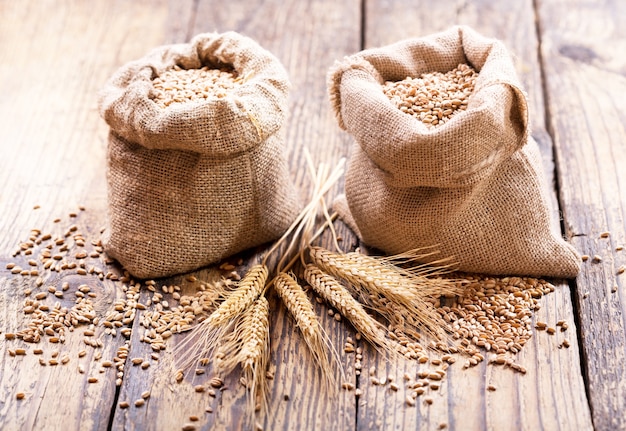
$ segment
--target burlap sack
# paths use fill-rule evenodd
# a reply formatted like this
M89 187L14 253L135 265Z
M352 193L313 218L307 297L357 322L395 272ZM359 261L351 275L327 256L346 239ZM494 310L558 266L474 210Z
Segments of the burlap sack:
M103 240L106 253L117 260L133 275L140 278L157 277L186 272L218 261L228 256L279 237L291 223L297 214L299 207L285 160L281 130L286 114L289 84L286 72L278 59L250 39L233 32L221 34L200 34L189 43L159 47L144 57L120 68L108 82L100 94L99 105L101 114L110 127L108 150L108 223ZM233 90L224 98L159 107L151 99L152 79L175 65L187 69L224 65L231 65L239 75L248 77L247 81Z
M392 255L421 247L436 246L442 256L454 257L460 271L537 276L574 277L579 272L580 260L576 250L551 229L550 205L538 147L529 134L527 105L510 56L501 42L483 37L467 27L454 27L448 31L360 52L337 63L329 73L329 93L339 124L355 138L345 182L347 205L342 215L355 229L365 243ZM462 63L470 64L479 72L474 93L469 100L468 108L441 125L431 128L396 108L382 91L381 84L431 72L447 72Z

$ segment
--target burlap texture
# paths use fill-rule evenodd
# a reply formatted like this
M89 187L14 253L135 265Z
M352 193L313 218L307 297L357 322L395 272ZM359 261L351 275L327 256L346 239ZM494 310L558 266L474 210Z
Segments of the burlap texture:
M417 248L435 246L440 252L439 257L453 257L461 271L495 274L566 277L576 277L580 267L580 259L573 247L551 228L550 204L538 146L529 134L527 104L516 75L511 57L502 42L484 37L467 27L455 27L444 32L363 51L336 63L329 72L329 94L339 125L355 138L345 184L347 205L337 207L346 221L356 228L357 233L365 243L392 255ZM442 125L431 128L396 108L382 91L381 84L431 72L447 72L461 63L471 64L479 73L474 90L467 108Z
M197 35L190 43L161 46L147 55L120 68L106 84L99 97L99 111L110 127L108 147L108 222L103 239L106 253L117 260L133 275L140 278L153 278L187 272L216 262L226 257L277 238L286 230L297 214L299 205L285 159L281 129L286 116L289 83L287 75L279 60L252 40L233 32ZM226 97L159 107L150 98L153 78L176 65L186 69L223 65L231 65L239 75L249 77L245 83L230 91Z

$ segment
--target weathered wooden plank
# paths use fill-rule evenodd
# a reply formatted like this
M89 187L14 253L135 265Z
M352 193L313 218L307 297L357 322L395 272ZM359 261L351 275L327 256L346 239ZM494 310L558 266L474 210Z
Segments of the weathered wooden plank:
M360 49L360 2L353 0L336 4L321 0L304 2L290 2L277 4L272 2L255 5L248 2L236 1L217 6L211 1L199 1L192 34L209 31L223 31L234 30L252 38L279 58L287 70L292 84L290 95L289 117L285 132L285 139L294 182L302 191L305 198L310 185L303 154L305 147L311 152L316 162L324 161L333 164L346 155L348 150L347 137L337 130L326 95L326 74L333 61ZM333 191L340 190L339 184Z
M347 153L346 136L341 136L335 126L326 97L325 74L334 58L339 58L353 51L359 44L359 1L340 2L323 1L266 3L254 7L247 2L232 2L216 11L212 2L199 2L195 32L206 31L214 28L219 31L233 29L251 37L277 56L285 66L292 82L288 122L284 133L292 178L305 200L311 185L303 155L304 147L310 151L315 162L335 163ZM272 404L264 425L264 429L350 429L354 427L355 415L355 402L350 393L331 403L321 395L315 367L307 358L306 348L284 307L274 297L271 306L273 315L270 323L272 330L272 359L276 366ZM324 327L337 346L343 346L346 337L351 334L344 325L337 324L332 318L324 317ZM347 379L354 381L354 373L349 369ZM325 307L318 307L320 314L325 315ZM330 194L331 198L339 189L338 185ZM344 230L343 235L348 241L350 234Z
M359 3L355 1L338 3L327 1L301 2L262 2L258 5L243 1L225 2L199 1L194 4L193 16L188 21L187 10L181 10L182 19L191 23L187 30L179 23L173 41L179 42L201 32L233 30L252 38L279 58L286 67L292 83L289 117L284 131L292 177L304 201L312 187L303 154L305 146L310 151L315 162L335 163L348 151L347 139L336 127L327 101L325 75L333 60L355 51L359 46ZM293 321L275 295L271 293L271 340L273 379L271 383L271 398L267 417L262 425L264 429L350 429L355 427L355 400L353 394L343 394L332 402L322 394L317 370L311 362ZM131 371L130 378L126 378L120 392L119 400L133 401L141 391L149 388L152 394L148 403L141 409L123 410L117 406L113 426L117 429L174 429L189 421L190 416L197 415L200 419L195 425L200 429L222 428L239 429L242 425L246 396L245 389L239 384L237 372L225 377L226 390L216 391L215 397L194 391L194 385L206 383L213 373L209 367L206 375L189 378L178 384L172 384L168 378L176 367L176 358L165 352L154 366L159 379L139 377L139 371ZM317 305L325 327L336 346L342 346L352 331L326 315L326 307ZM150 355L150 347L139 341L142 331L134 331L130 356L145 357ZM347 247L353 247L351 233L344 228L339 230ZM245 264L237 269L242 273L255 258L248 253L244 257ZM355 382L353 367L347 367L346 379ZM331 198L341 189L338 184L330 194ZM158 281L167 284L177 282L169 279ZM185 336L174 336L175 341L183 341ZM145 302L148 297L143 295L140 301ZM213 412L204 411L208 405Z
M2 8L0 86L3 96L0 100L3 151L1 180L5 187L3 193L3 227L9 234L0 239L4 251L27 233L30 227L75 208L78 203L97 202L97 210L104 210L105 183L104 179L106 138L106 126L97 113L97 91L120 64L145 53L145 44L156 44L162 41L163 23L168 6L158 2L142 2L129 7L114 2L88 4L68 0L63 2L25 3L1 2ZM42 208L37 212L29 211L37 204Z
M326 72L333 60L348 54L359 46L359 1L337 2L325 1L265 3L255 6L248 2L238 1L216 8L213 2L200 1L196 17L194 33L211 30L224 31L233 29L256 40L279 58L288 71L292 85L285 139L292 178L305 200L311 185L303 155L304 147L310 151L315 162L336 163L348 150L346 136L341 135L335 126L326 97ZM321 395L315 367L307 358L306 348L285 309L274 297L271 303L272 359L276 366L272 403L263 429L350 429L354 427L355 415L355 401L350 393L331 403ZM343 346L346 337L352 334L344 325L337 324L333 319L324 318L324 327L337 346ZM346 379L354 380L354 373L350 369ZM331 198L339 190L338 186L329 194ZM350 239L349 232L343 231L343 237ZM325 308L319 307L320 313L325 313ZM224 402L221 407L228 408Z
M5 269L8 261L27 267L28 256L11 257L20 241L28 239L30 229L36 228L62 237L69 226L75 223L88 239L98 239L106 207L105 166L104 162L106 126L97 113L96 93L119 64L143 54L146 45L162 43L167 4L163 2L72 1L0 2L0 124L3 131L0 141L2 153L0 174L3 190L0 194L0 261L0 353L2 364L0 375L0 426L3 430L42 429L107 429L116 389L114 368L107 368L100 374L101 362L113 358L123 339L103 336L101 326L95 337L107 342L100 349L84 345L83 336L89 325L84 325L72 332L65 330L66 343L41 342L34 344L5 340L4 332L23 330L30 318L22 312L25 289L32 288L31 297L51 284L59 289L65 280L72 286L60 299L50 294L41 303L53 307L56 300L63 307L71 308L79 285L87 284L96 296L92 301L98 314L102 316L112 307L112 302L122 295L116 284L93 275L78 276L75 269L58 272L45 271L38 265L44 284L38 289L35 276L17 277ZM28 351L24 357L10 357L7 351L22 347ZM86 264L104 267L104 262L87 257ZM49 365L55 350L59 352L59 365ZM15 392L25 392L24 400L16 401ZM81 247L73 245L67 254L71 256ZM87 349L86 357L78 358L78 351ZM98 378L98 383L87 384L88 377ZM34 349L41 347L44 353L34 356ZM80 203L88 207L85 212L77 210ZM77 371L79 363L85 369L84 375ZM70 358L66 365L61 362L65 354ZM78 212L77 218L68 217L69 212ZM45 360L46 366L39 365L39 358Z
M160 43L182 41L199 31L215 30L208 21L195 21L214 16L214 5L199 5L207 9L196 14L192 3L147 3L122 13L118 4L107 5L100 3L88 7L68 2L37 10L34 5L26 4L21 9L2 3L6 25L2 25L2 39L11 42L3 45L4 66L2 80L4 98L3 111L12 115L2 115L6 136L7 159L17 162L4 171L6 188L23 190L21 195L11 195L4 208L4 229L13 233L2 238L6 263L10 249L28 233L29 226L41 226L69 206L75 207L77 202L84 203L99 216L90 219L92 227L102 225L105 205L104 170L105 126L96 113L95 92L118 66L141 55ZM301 142L312 139L313 145L324 149L324 160L336 160L345 150L341 139L329 125L332 121L325 103L325 58L319 51L336 52L337 57L355 50L357 45L348 48L332 43L332 36L321 41L309 34L287 40L256 36L260 41L289 42L294 45L282 48L284 57L289 59L291 50L311 55L307 62L290 60L297 67L293 89L303 95L294 98L292 103L300 115L314 123L310 130L295 119L287 132L295 143L289 149L301 163L293 171L304 192L310 187L304 174ZM318 410L311 410L298 402L301 393L311 391L302 398L316 397L317 388L296 385L298 381L310 381L313 368L291 367L292 360L285 360L286 366L275 373L285 393L297 401L274 406L281 415L270 419L276 422L290 420L304 410L312 412L309 417L298 418L300 423L314 422L319 413L330 419L330 406L322 401ZM130 428L150 426L174 426L187 415L198 411L191 406L164 423L147 414L148 408L128 419L119 408L113 424ZM106 415L94 415L95 423L76 418L81 427L102 429L108 421L108 406L113 403L112 378L108 377L109 391L96 397L81 408L88 419L92 411L105 405ZM293 335L293 326L280 307L274 323L288 355L300 359L302 347ZM151 378L138 373L138 368L128 367L119 400L133 400L148 387L141 383ZM311 4L300 10L294 17L309 15L313 7L324 25L331 19L339 32L343 27L338 25L344 15L358 17L356 13L325 15L330 10L321 4ZM3 308L6 312L4 321L9 321L18 304L7 287L3 289ZM44 398L39 413L54 425L61 410ZM231 414L227 408L216 423L226 424L238 415L240 401ZM346 425L354 420L353 407L347 398L347 407L342 409ZM129 356L146 353L136 336ZM358 40L358 30L342 36L348 44ZM249 10L238 6L234 9L259 17L259 9ZM274 28L261 20L256 25L257 31ZM289 21L293 16L277 10L281 22ZM100 144L82 152L84 143L94 140ZM170 394L164 391L163 396L168 406L164 411L171 411ZM25 95L39 96L36 107ZM158 405L159 391L147 402ZM96 23L85 18L91 14L100 18ZM254 29L252 25L242 24L235 29ZM50 406L54 411L51 422L46 406ZM41 67L56 72L41 75ZM106 354L112 353L119 344L113 343ZM19 78L13 71L17 69L25 71ZM13 423L13 417L7 413L6 423ZM228 18L233 19L238 14L228 12ZM30 209L36 204L42 207L36 211ZM343 328L335 330L344 338ZM31 168L39 165L45 166L44 170ZM149 368L148 376L159 367ZM279 51L276 44L269 49ZM330 318L327 327L335 323ZM308 100L301 107L300 100ZM26 128L30 122L35 128ZM232 399L224 404L234 404ZM73 383L66 386L72 390Z
M33 256L20 255L2 260L4 269L6 262L12 262L24 268L38 269L40 276L3 274L0 280L0 313L2 370L1 387L3 403L0 412L0 426L6 430L54 428L107 429L111 405L115 396L116 370L104 362L113 360L124 341L122 337L114 338L104 334L102 326L94 318L98 315L101 322L112 307L112 303L124 295L113 281L99 278L96 273L79 274L78 269L44 270L40 252L51 241L44 241L41 246L35 246ZM95 248L90 244L84 247L77 246L74 241L66 240L71 245L62 262L84 264L87 271L92 267L105 270L106 266L101 258L76 259L76 254L88 249L90 254ZM62 222L80 227L77 231L87 238L99 238L99 232L88 231L96 219L90 214L81 214L69 220L64 216ZM7 334L16 334L34 327L42 340L33 342L6 339ZM49 225L39 225L44 234L49 231L55 239L59 228ZM79 311L81 305L91 309L90 317ZM21 402L15 398L19 391L27 396ZM26 263L31 257L38 261L37 266ZM25 356L12 354L21 348L25 350ZM70 322L82 314L87 320ZM88 299L79 304L79 295ZM51 287L62 293L53 295ZM54 322L60 323L60 329L54 326ZM35 322L46 319L46 324ZM55 253L61 248L53 247ZM97 343L99 339L102 345L86 343ZM90 383L87 379L97 379ZM42 293L46 298L39 298Z
M550 115L549 127L555 142L561 201L567 232L573 243L581 252L591 256L576 281L575 295L578 311L594 426L599 430L626 428L626 419L623 414L623 401L626 397L626 372L623 366L626 356L626 335L624 331L624 294L626 275L618 273L626 262L626 252L619 248L626 243L626 177L623 167L626 163L626 103L623 97L626 87L624 51L626 47L626 32L623 26L626 8L623 2L604 2L593 5L578 1L568 1L555 3L540 1L538 10L541 38L541 53L546 76L547 104ZM607 238L602 237L602 232L611 232ZM602 260L593 260L597 254Z
M389 388L372 385L366 377L358 381L364 393L359 404L358 417L359 429L436 429L442 426L451 429L589 429L591 424L574 332L571 328L567 335L573 345L568 349L559 349L557 340L543 333L537 333L516 358L528 371L524 376L484 363L466 370L462 368L463 359L451 366L439 391L430 391L431 405L426 404L424 396L418 398L416 407L407 406L404 402L407 392L402 389L396 393L389 392ZM420 4L404 1L367 1L365 13L365 47L380 46L411 37L422 36L445 29L454 24L466 24L487 36L499 38L507 45L515 59L518 72L528 94L533 135L541 146L548 178L553 179L552 144L545 130L540 64L537 57L538 41L535 28L533 4L530 0L513 4L494 1L464 2L446 1ZM575 321L570 296L570 289L566 283L558 283L556 291L542 299L543 308L535 314L535 320L554 323L563 318L572 327ZM413 376L421 367L412 363L389 364L369 350L364 359L364 370L372 367L380 374L388 374L398 379L406 372ZM558 227L558 209L555 204L555 227ZM489 385L495 386L495 391L486 390ZM492 356L483 352L488 360Z

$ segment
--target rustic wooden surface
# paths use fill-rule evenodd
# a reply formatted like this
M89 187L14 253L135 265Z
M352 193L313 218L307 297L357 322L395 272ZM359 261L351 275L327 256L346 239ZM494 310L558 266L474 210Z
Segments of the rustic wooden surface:
M431 405L406 406L403 387L396 394L386 386L371 386L367 370L398 378L417 367L412 362L387 362L364 344L363 376L354 375L354 355L341 354L348 374L344 378L364 391L360 398L345 390L332 402L321 396L316 371L306 360L306 352L292 321L276 297L271 297L272 359L275 369L269 413L262 425L264 429L395 429L524 430L625 429L624 312L625 276L616 273L626 262L626 251L616 250L626 243L624 212L626 205L625 146L626 39L623 26L626 9L616 1L597 4L575 0L556 2L524 0L513 3L494 0L425 2L357 0L338 2L328 0L271 2L187 0L102 1L0 1L0 232L0 429L162 430L179 429L197 414L197 429L240 429L245 395L235 379L214 397L195 393L192 386L209 378L209 374L175 384L170 381L171 350L165 351L146 370L126 364L122 385L116 389L114 369L101 369L102 361L114 357L125 338L101 336L104 346L79 359L77 352L84 348L81 331L68 334L64 345L42 344L46 361L54 349L71 357L68 365L40 366L31 345L5 339L3 335L23 328L23 291L34 283L34 277L17 277L4 268L9 261L27 265L24 258L11 255L33 228L60 235L73 222L87 236L98 238L106 207L105 158L107 126L97 113L96 92L118 67L163 43L183 42L199 32L235 30L251 37L278 56L289 72L293 86L285 135L293 180L306 198L310 187L302 153L306 146L318 161L334 163L349 153L350 137L339 130L331 114L325 90L325 75L334 60L366 48L439 31L455 24L467 24L486 35L502 39L512 52L530 101L533 134L542 149L546 171L554 186L555 225L562 215L565 234L581 253L602 256L602 262L585 262L581 275L572 283L556 282L557 290L544 298L535 319L552 323L563 319L569 323L570 349L557 349L558 339L538 332L516 358L529 372L524 376L485 364L464 371L461 360L453 365ZM72 287L87 282L96 293L96 311L105 314L124 293L117 281L45 273L45 285L68 281ZM347 337L355 337L351 327L326 316L326 307L317 305L327 331L340 351ZM140 340L139 312L134 322L129 357L151 358L152 348ZM152 393L144 407L119 408L120 401L135 401L145 389ZM358 245L348 230L339 223L346 250ZM178 276L162 283L179 285L192 292L194 284ZM195 274L204 280L221 274L213 267ZM26 346L26 356L11 357L8 350ZM15 400L16 392L25 392L25 400ZM87 384L87 377L98 377L98 383ZM139 302L145 302L150 294L144 290ZM83 375L77 372L79 364L87 370ZM102 258L91 263L105 267ZM339 183L332 194L342 191Z
M617 1L600 8L578 1L558 2L541 1L538 8L539 24L549 118L548 127L554 139L559 176L560 196L567 234L576 248L591 257L584 265L575 285L574 298L580 321L580 333L585 372L593 422L597 429L626 429L626 417L623 412L626 395L626 368L626 334L624 330L624 296L626 292L626 273L618 274L620 266L626 265L626 251L618 249L626 244L626 138L626 101L623 96L626 92L626 4ZM602 239L602 232L607 232L611 235ZM597 255L603 260L597 261L592 258Z

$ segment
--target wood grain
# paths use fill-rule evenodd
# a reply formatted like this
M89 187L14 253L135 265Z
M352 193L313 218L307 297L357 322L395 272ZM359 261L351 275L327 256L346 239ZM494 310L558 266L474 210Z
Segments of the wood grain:
M178 8L170 18L176 22L187 21L191 23L186 32L180 27L173 37L180 39L204 32L233 30L252 38L279 58L288 71L292 85L289 116L284 132L292 178L304 201L307 197L312 183L307 171L303 153L305 147L310 151L316 163L324 161L334 165L347 154L347 137L340 135L331 113L326 94L325 74L332 61L358 49L359 21L359 5L356 1L338 3L329 1L265 3L252 7L249 2L235 1L222 4L217 9L213 1L194 2L191 19L189 10ZM261 423L264 429L304 429L355 428L355 399L350 393L331 402L321 393L318 372L307 358L308 354L291 318L273 293L270 297L271 310L272 360L276 373L271 385L272 398L265 423ZM197 425L202 429L241 428L245 404L245 390L238 382L238 374L234 373L226 382L227 390L218 392L215 400L205 394L194 393L193 386L207 380L198 377L174 386L165 378L154 380L150 385L153 395L144 410L116 410L114 426L125 429L171 429L185 422L191 414L201 418ZM327 316L325 307L317 306L325 328L337 346L341 346L351 332ZM131 399L141 392L132 376L123 384L120 399ZM134 355L146 356L150 348L138 342L139 333L133 333ZM158 369L171 373L171 364L176 359L164 354ZM339 230L347 247L353 247L351 233L344 228ZM331 200L341 187L339 183L329 195ZM347 380L355 380L353 372L348 368ZM212 404L213 413L205 414L205 407Z
M27 239L30 230L35 228L57 234L74 222L67 217L82 204L88 209L75 222L94 238L98 238L106 207L105 168L104 162L106 126L97 113L97 93L109 76L122 63L144 54L148 46L162 43L166 6L165 2L67 1L0 2L0 125L2 129L0 181L4 186L0 196L0 261L0 332L22 329L26 321L22 312L23 290L34 285L36 277L17 279L5 270L6 263L13 260L24 267L27 257L11 257L20 241ZM78 351L85 348L81 330L67 335L67 341L62 345L41 342L47 362L55 348L71 357L67 365L41 367L32 351L35 346L26 344L28 352L24 358L10 357L6 351L25 344L19 341L7 342L1 333L0 352L2 364L0 383L0 428L4 430L41 429L70 429L103 430L108 428L115 392L115 373L112 369L100 374L94 351L78 361ZM98 310L103 314L121 292L110 282L88 276L87 281L98 295ZM59 283L63 280L76 281L75 270L60 274L45 274L46 283ZM100 350L104 361L114 356L121 339L112 339ZM17 391L26 392L26 398L19 402L14 398ZM77 373L78 362L86 368L85 374ZM86 383L89 376L98 378L97 384ZM52 307L54 297L45 300ZM62 220L56 224L51 221L57 218ZM71 292L64 301L71 301Z
M626 398L626 371L623 366L626 359L624 323L625 274L618 275L619 266L626 264L626 252L617 249L626 243L626 177L623 167L626 162L626 143L625 139L626 103L622 97L626 89L626 32L622 26L626 11L625 4L611 1L599 8L579 1L568 1L556 3L540 1L537 6L542 40L541 51L545 71L550 131L554 137L564 222L572 242L581 252L590 256L576 281L575 296L580 322L580 330L594 426L599 430L620 429L626 427L622 400ZM611 232L609 237L601 238L602 232ZM594 261L596 254L602 261Z
M462 359L454 364L441 388L430 395L434 403L428 407L423 397L418 398L418 406L409 409L402 401L404 393L399 396L384 396L385 389L371 385L364 379L360 385L366 390L358 412L359 425L366 429L433 429L440 425L452 429L591 429L591 424L574 331L567 334L574 345L569 349L559 349L557 340L538 332L516 358L529 372L524 376L484 363L477 367L466 370L462 369ZM455 24L469 25L484 35L502 40L513 55L518 73L527 92L533 135L540 144L545 164L545 171L551 185L553 176L552 145L545 128L540 65L538 59L538 37L535 30L533 5L530 0L513 4L494 1L466 2L445 1L420 5L401 0L397 1L368 1L365 16L365 37L366 47L380 46L411 37L417 37L444 30ZM535 320L554 323L563 318L573 326L575 319L567 283L559 283L556 291L542 299L542 309L535 314ZM367 366L390 371L381 358L367 354ZM398 364L399 370L390 372L397 378L405 372L415 374L417 366L409 364ZM554 195L554 226L558 229L558 209ZM490 384L497 388L493 392L486 389Z
M256 6L244 1L234 1L221 4L218 9L212 1L199 0L192 33L234 30L252 38L278 57L287 70L292 84L287 125L285 129L285 139L294 182L300 189L303 197L307 197L311 185L302 151L306 148L311 152L316 163L324 161L334 165L342 157L347 157L349 138L340 133L331 112L326 91L326 73L334 61L360 49L360 2L355 0L340 2L330 2L326 0L314 0L305 2L291 1L281 3L263 2ZM343 184L338 184L330 195L336 194Z
M340 134L332 116L326 94L325 73L334 60L350 53L359 47L359 1L336 2L325 0L308 1L264 2L255 7L244 1L229 2L218 9L209 1L199 1L193 32L235 30L254 39L279 58L287 70L292 84L289 106L289 118L284 132L292 178L304 199L308 197L312 182L306 171L303 150L308 148L316 164L323 161L333 165L348 152L347 137ZM355 427L355 399L348 394L330 403L321 393L317 372L307 357L306 349L290 317L275 296L271 296L272 360L277 366L272 390L274 395L263 429L351 429ZM342 346L350 333L345 327L326 317L323 324L336 346ZM331 200L341 187L339 183L329 194ZM342 234L350 247L350 234L344 230ZM347 379L354 381L353 371L348 368ZM325 315L325 308L319 306L320 314Z
M38 260L38 252L30 256L19 255L9 260L24 268L38 268L42 283L40 287L36 276L1 275L0 280L0 322L3 331L0 349L3 373L1 383L2 399L11 401L3 404L0 410L0 427L7 430L28 429L58 429L70 424L77 429L107 429L110 409L102 409L102 405L111 406L115 396L116 370L102 366L103 361L113 360L123 342L123 337L114 338L103 335L102 327L86 324L71 328L67 326L61 335L65 337L65 342L55 344L52 337L42 335L40 343L32 343L5 339L7 333L16 333L27 328L33 320L32 315L23 311L23 303L28 299L34 300L37 293L47 293L47 298L37 301L52 308L57 304L67 310L72 310L79 286L87 286L95 297L90 299L96 314L102 317L112 309L112 303L124 295L112 280L98 278L96 274L79 275L76 270L44 271L42 263L34 267L27 264L26 260L32 257ZM67 227L71 223L79 227L78 231L87 237L97 238L99 233L89 232L89 227L96 219L90 214L82 214L68 221L64 216L62 223ZM72 246L63 261L78 262L82 261L73 257L80 251L94 248ZM104 260L100 258L81 259L87 267L105 268ZM47 292L50 286L62 291L62 283L68 283L69 289L59 298ZM53 226L42 226L44 234L49 231L55 237L60 223ZM10 356L10 350L25 348L25 356ZM104 341L101 347L85 345L85 340L94 341L98 339ZM16 392L23 392L27 395L23 401L16 402L15 397ZM97 379L96 383L87 383L89 378ZM95 331L95 336L87 335L89 330ZM38 348L43 349L40 355L34 351ZM65 355L70 362L64 363ZM84 350L84 357L78 354Z
M116 387L117 370L102 367L103 361L115 359L126 338L98 333L102 348L85 346L84 327L68 332L65 344L41 343L48 366L41 366L32 344L5 339L5 334L20 331L29 320L22 310L26 289L41 290L68 280L72 287L59 302L71 308L77 286L87 283L96 295L93 301L99 315L106 315L125 294L122 283L69 271L43 273L43 286L36 287L36 277L12 275L5 265L11 261L27 268L29 256L11 254L34 227L61 237L73 222L90 239L98 239L106 211L105 157L107 126L97 113L97 92L117 68L163 43L185 42L199 32L235 30L254 39L277 56L288 70L292 83L288 120L284 132L293 181L305 201L312 187L303 156L306 147L316 161L334 163L348 156L352 139L338 128L326 96L326 72L335 60L363 49L442 30L456 24L467 24L484 34L502 39L513 55L530 103L532 133L542 149L545 171L556 192L552 194L555 229L563 215L566 236L582 253L601 256L602 262L588 261L573 285L557 281L557 291L543 298L534 319L552 324L565 319L571 329L553 336L538 331L516 359L529 370L525 376L485 364L465 371L462 358L450 367L439 389L430 393L433 403L407 406L402 377L424 367L413 362L387 361L363 343L362 375L354 372L355 355L342 352L347 337L356 338L352 327L329 316L326 304L314 304L346 368L345 380L364 392L342 391L336 399L326 399L292 318L274 293L270 293L273 378L268 416L258 424L265 430L326 429L486 429L624 429L622 400L626 398L624 313L625 275L616 274L626 262L626 236L625 111L622 95L626 89L625 34L620 22L626 11L617 1L591 5L579 0L499 2L495 0L422 2L403 0L296 1L114 0L0 1L0 233L0 429L177 430L197 415L196 429L242 429L246 393L234 372L213 395L193 389L213 377L210 365L204 375L190 375L178 384L171 379L180 361L172 349L188 335L174 336L157 356L143 338L140 310L132 323L129 358L143 358L151 365L145 370L126 361L121 387ZM262 247L232 258L241 274L267 249ZM197 285L182 276L159 280L158 285L177 285L192 295ZM399 391L370 383L370 367L377 377L394 377ZM350 231L338 221L343 248L350 250L359 245ZM210 280L225 274L213 267L193 273L199 280ZM69 364L52 366L48 362L55 350L70 357ZM102 258L85 259L87 264L118 272ZM132 406L145 390L151 391L143 407ZM10 356L9 350L25 346L25 356ZM143 288L139 301L145 304L153 296ZM341 181L330 192L331 199L343 190ZM569 349L557 347L566 336L572 344ZM25 400L16 400L16 392L25 392ZM56 300L50 295L44 302L53 305ZM327 234L319 242L330 245Z

